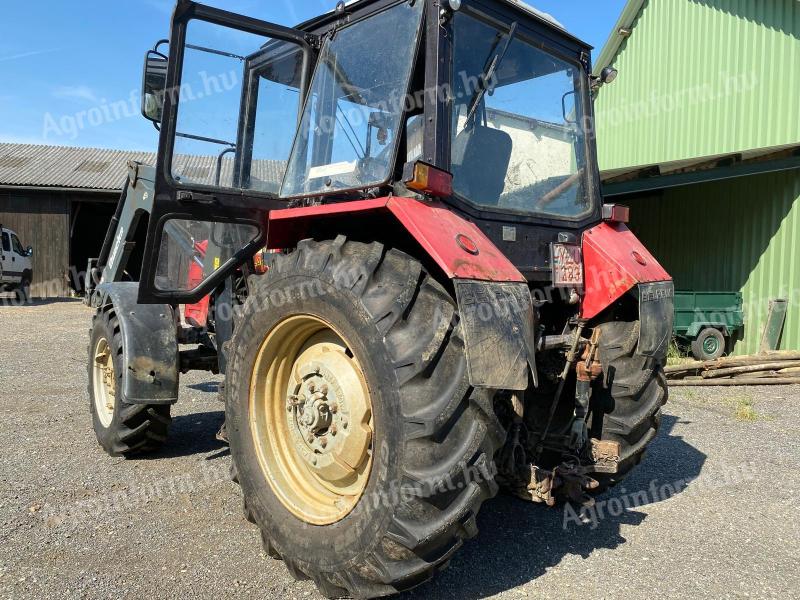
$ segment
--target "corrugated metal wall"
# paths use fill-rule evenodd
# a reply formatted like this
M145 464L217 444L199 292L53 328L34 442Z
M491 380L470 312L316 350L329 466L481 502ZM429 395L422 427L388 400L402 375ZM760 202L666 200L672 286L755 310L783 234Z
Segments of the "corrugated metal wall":
M782 343L783 349L800 349L800 219L800 171L789 171L666 190L657 195L641 198L619 200L631 207L631 227L676 280L676 288L700 291L722 291L739 290L743 292L746 309L745 337L736 347L736 354L757 352L770 298L788 298L790 302Z
M0 191L0 223L16 232L24 246L34 246L33 263L34 277L31 288L33 297L62 297L68 295L69 291L66 277L69 271L70 244L69 246L70 207L69 196L63 193L20 190L8 191Z
M796 143L800 140L800 2L796 0L646 0L631 36L623 44L614 64L621 74L615 82L601 90L597 102L599 156L602 170L640 166Z

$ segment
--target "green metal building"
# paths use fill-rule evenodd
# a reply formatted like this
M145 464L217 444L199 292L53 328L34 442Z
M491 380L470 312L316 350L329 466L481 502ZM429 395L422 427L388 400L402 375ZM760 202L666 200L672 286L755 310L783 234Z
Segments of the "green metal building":
M771 299L788 299L788 311L780 348L800 350L800 128L800 0L629 0L595 66L596 72L609 65L619 70L617 81L600 89L596 100L599 155L607 201L631 206L631 227L675 278L677 290L743 292L746 318L744 335L735 345L735 354L757 352Z

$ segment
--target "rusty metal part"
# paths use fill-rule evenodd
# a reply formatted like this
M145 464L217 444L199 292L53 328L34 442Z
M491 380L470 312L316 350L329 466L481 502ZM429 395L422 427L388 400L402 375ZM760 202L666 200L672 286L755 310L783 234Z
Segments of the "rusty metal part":
M575 451L580 451L588 441L588 427L586 422L589 412L591 397L591 382L602 374L602 366L596 357L601 329L597 328L592 333L590 342L585 348L583 355L576 365L576 381L574 419L570 431L569 447Z
M599 344L599 340L601 329L596 327L593 332L589 343L585 348L582 356L576 367L578 381L590 382L599 377L602 373L602 365L597 359L597 351Z
M511 412L511 423L506 442L499 455L499 468L502 474L509 480L514 480L518 477L517 473L525 470L528 462L527 455L523 441L527 439L527 430L524 424L524 402L520 393L512 392L509 401Z
M621 449L620 443L615 441L590 439L590 449L593 462L593 471L600 473L608 473L613 474L618 472Z
M534 465L530 465L527 481L518 481L516 485L510 487L513 494L525 500L545 504L551 508L561 501L565 501L586 506L592 506L595 500L585 492L599 488L599 482L588 476L589 468L582 466L576 462L566 462L550 470L542 469Z

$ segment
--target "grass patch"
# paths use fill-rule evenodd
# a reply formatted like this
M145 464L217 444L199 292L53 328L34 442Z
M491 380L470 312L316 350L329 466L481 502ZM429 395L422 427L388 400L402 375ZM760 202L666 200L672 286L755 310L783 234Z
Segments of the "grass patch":
M754 402L749 396L741 396L733 399L734 403L734 415L737 420L743 422L753 422L758 420L759 416L755 409Z
M673 338L668 348L667 357L667 365L672 366L679 365L686 362L690 362L693 358L688 356L686 352L680 348L675 339Z

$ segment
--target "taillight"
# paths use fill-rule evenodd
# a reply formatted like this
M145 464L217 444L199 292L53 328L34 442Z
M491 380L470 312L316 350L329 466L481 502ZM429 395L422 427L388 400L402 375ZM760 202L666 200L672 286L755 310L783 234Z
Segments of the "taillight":
M603 207L603 220L608 222L627 223L629 222L629 218L630 210L628 206L613 204L605 204Z
M405 184L408 188L424 194L439 197L444 197L452 195L452 174L420 161L412 163L406 163L404 170L404 175L403 179Z

